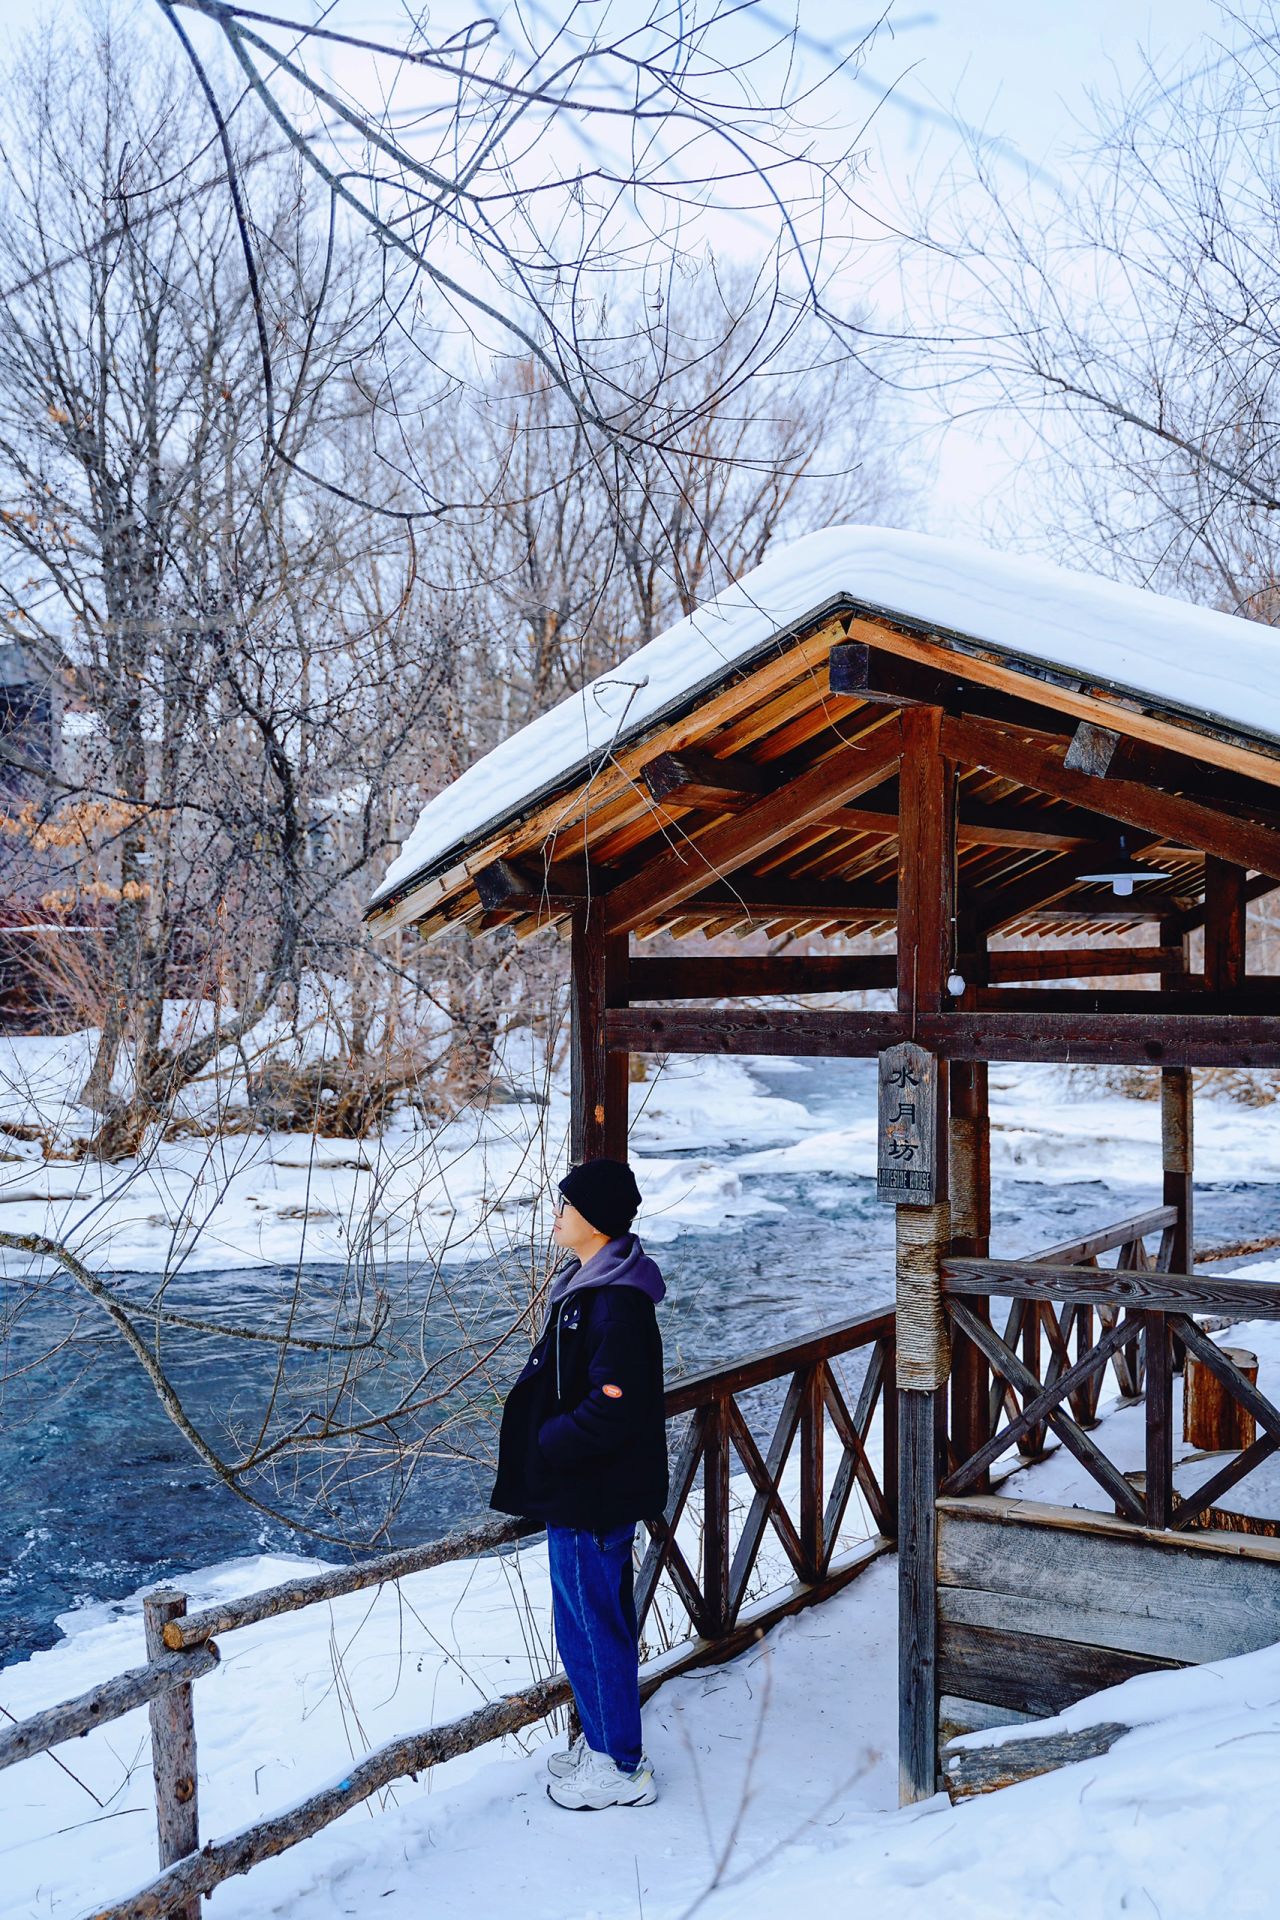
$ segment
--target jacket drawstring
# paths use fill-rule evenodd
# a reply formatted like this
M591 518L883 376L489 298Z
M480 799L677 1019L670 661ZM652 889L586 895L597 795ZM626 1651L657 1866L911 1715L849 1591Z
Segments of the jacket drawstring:
M562 1317L561 1313L557 1308L555 1327L555 1365L557 1406L562 1405L561 1381L561 1360L560 1333Z

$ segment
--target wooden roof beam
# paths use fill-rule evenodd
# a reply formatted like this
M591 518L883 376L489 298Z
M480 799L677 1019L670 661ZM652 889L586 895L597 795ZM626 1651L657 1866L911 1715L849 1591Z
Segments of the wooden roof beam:
M1060 900L1046 907L1024 909L1020 916L1022 921L1062 925L1068 929L1091 923L1113 923L1124 925L1161 922L1188 906L1185 896L1171 895L1164 890L1136 894L1123 898L1108 896L1100 900L1074 899ZM1013 931L1006 926L1003 931Z
M1042 863L1022 877L1005 884L978 891L974 904L976 927L984 934L994 933L1006 924L1039 909L1060 903L1079 884L1083 874L1101 869L1107 861L1116 858L1114 845L1105 844L1085 844ZM1139 856L1151 849L1151 836L1143 836L1131 851ZM1134 895L1134 904L1141 904L1140 896Z
M692 751L660 754L641 769L649 793L658 804L725 811L741 810L795 776L795 769L778 762L763 764L736 757L721 759ZM1071 848L1098 836L1104 824L1100 816L1073 812L1061 821L1028 808L962 802L959 836L962 843L1053 850ZM856 831L884 833L897 831L898 797L894 783L887 783L884 793L864 796L859 803L835 809L826 817L831 825L844 825Z
M883 613L866 612L843 620L845 640L865 639L873 648L946 673L962 673L965 683L1013 694L1044 713L1042 727L1062 734L1082 719L1107 727L1122 726L1125 737L1147 741L1161 750L1195 754L1195 763L1229 772L1272 789L1280 786L1280 743L1244 734L1192 709L1164 707L1157 696L1135 694L1131 688L1104 683L1028 657L1010 657L997 647Z
M735 757L718 760L707 754L687 752L661 754L642 768L642 776L653 799L661 805L726 812L743 811L757 799L775 791L798 775L800 769L781 761L766 764ZM887 836L896 831L896 795L860 809L834 808L816 823Z
M761 921L802 918L833 922L877 915L894 916L896 899L893 890L816 879L790 880L770 875L759 877L741 874L734 879L702 886L697 893L659 909L664 917L680 903L686 916L721 914ZM561 863L545 871L528 862L500 861L478 870L473 880L485 914L535 915L543 919L559 917L595 900L610 900L614 891L629 878L602 868L590 868L584 863Z
M985 721L948 716L943 723L943 750L962 765L976 766L1067 802L1097 811L1120 824L1139 828L1155 839L1172 842L1280 878L1280 830L1230 815L1201 802L1124 779L1102 780L1067 767L1054 752Z
M650 861L610 893L605 911L607 931L620 932L646 923L741 868L838 807L875 788L896 767L900 754L900 731L894 715L848 741L818 763L732 817L680 842Z
M1127 947L1096 947L1003 949L988 950L983 963L992 985L1031 981L1117 977L1148 973L1159 974L1183 966L1181 946ZM966 957L962 952L958 968L963 975Z
M1275 790L1264 784L1220 768L1209 766L1192 757L1136 739L1102 725L1085 721L1077 725L1063 762L1066 768L1099 780L1126 780L1177 792L1234 815L1243 811L1249 819L1280 830L1280 811L1275 804Z
M550 868L531 861L499 860L477 870L473 878L480 905L487 911L539 912L545 916L562 914L605 893L617 877L604 868L589 869L585 863L561 862Z
M894 889L829 881L813 876L797 881L768 875L758 878L740 872L732 879L716 883L683 900L680 910L687 915L734 913L762 924L774 920L803 918L815 922L836 922L881 916L892 919L896 913L896 895Z
M1023 726L1048 735L1067 733L1067 727L1042 705L980 684L944 668L928 666L859 640L850 640L833 646L829 659L830 693L874 704L898 706L935 706L950 712L972 712L1012 725Z
M891 952L875 954L817 954L709 955L666 957L634 956L630 963L629 1000L726 999L757 995L781 996L893 987L896 980L896 956Z
M692 807L713 807L719 810L742 809L780 784L784 776L779 769L740 758L717 759L703 752L663 752L641 767L642 778L652 797L659 803Z
M1280 1016L1254 1013L1170 1013L1157 1003L1150 1013L1084 1012L919 1012L914 1035L920 1044L948 1059L1155 1065L1280 1067ZM628 1008L609 1009L605 1017L609 1048L631 1052L756 1054L821 1057L867 1057L911 1036L911 1022L897 1013L835 1009L719 1008Z
M1052 988L1009 986L975 988L974 1005L981 1011L1090 1013L1099 1012L1159 1015L1160 1011L1193 1014L1273 1014L1280 1003L1280 975L1260 976L1240 987L1215 991L1204 985L1202 976L1191 976L1189 984L1177 989L1098 989L1090 987Z

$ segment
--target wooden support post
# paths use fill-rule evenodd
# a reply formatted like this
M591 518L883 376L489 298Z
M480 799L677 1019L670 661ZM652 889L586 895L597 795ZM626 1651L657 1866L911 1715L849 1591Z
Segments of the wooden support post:
M902 1805L929 1798L936 1789L938 1750L936 1511L938 1476L935 1393L904 1391L898 1395L899 1451L898 1558L899 1598L899 1792Z
M197 1771L193 1692L189 1681L171 1689L150 1702L149 1714L157 1821L159 1865L163 1869L199 1850ZM168 1657L164 1636L166 1622L186 1615L188 1597L178 1590L162 1589L146 1597L143 1604L145 1643L149 1662ZM196 1894L174 1908L170 1920L200 1920L201 1898Z
M940 1270L952 1233L947 1195L950 1102L946 1063L937 1066L938 1182L933 1205L897 1207L898 1548L899 1570L899 1791L903 1804L929 1797L936 1790L938 1735L936 1505L950 1352ZM941 751L942 713L936 706L904 710L899 788L898 921L898 1009L913 1039L917 1017L943 1009L955 948L956 862L955 768Z
M571 1122L570 1159L573 1164L602 1155L625 1160L627 1152L629 1057L625 1051L610 1051L606 1044L606 1010L627 1005L627 935L606 936L599 905L575 908L571 925Z
M950 1070L950 1148L951 1250L954 1255L985 1258L990 1252L990 1147L988 1097L988 1068L985 1062L956 1062ZM961 1336L954 1338L951 1386L951 1429L957 1460L961 1462L978 1450L989 1436L989 1371L984 1357L971 1340ZM969 1302L970 1310L990 1324L990 1300L975 1298ZM989 1489L989 1472L971 1490L986 1493Z
M1176 1208L1178 1216L1170 1235L1166 1265L1172 1271L1190 1274L1194 1271L1193 1130L1193 1078L1189 1066L1161 1069L1161 1105L1163 1204ZM1162 973L1162 991L1177 991L1190 979L1190 936L1176 921L1162 921L1160 927L1161 944L1180 957L1180 966ZM1172 1343L1172 1365L1175 1375L1183 1370L1185 1350L1181 1341L1175 1337Z
M730 1485L728 1425L724 1400L717 1396L708 1412L704 1455L703 1588L706 1615L700 1627L704 1637L712 1639L722 1636L729 1627L730 1559L729 1526Z
M1161 1117L1164 1205L1177 1208L1178 1217L1172 1229L1172 1239L1168 1264L1171 1271L1190 1274L1194 1271L1193 1144L1193 1087L1192 1070L1184 1066L1161 1069Z
M1204 981L1207 992L1243 987L1246 971L1246 873L1245 868L1211 856L1205 857Z
M809 1370L804 1386L800 1432L801 1447L800 1534L806 1580L815 1581L821 1577L824 1557L823 1452L825 1415L824 1386L826 1361L818 1360Z
M621 1050L607 1050L605 1058L604 1093L605 1115L602 1150L607 1156L624 1161L628 1156L630 1054ZM629 935L610 936L605 942L605 1007L625 1008L629 1001Z
M942 1008L953 957L956 869L955 767L940 751L942 716L937 708L912 708L902 714L902 758L900 771L897 951L898 959L897 992L898 1011L910 1021L916 1012L936 1012Z
M897 1362L899 1634L899 1779L902 1804L928 1798L936 1789L938 1731L936 1514L949 1353L940 1274L950 1238L950 1206L945 1200L926 1208L897 1208Z

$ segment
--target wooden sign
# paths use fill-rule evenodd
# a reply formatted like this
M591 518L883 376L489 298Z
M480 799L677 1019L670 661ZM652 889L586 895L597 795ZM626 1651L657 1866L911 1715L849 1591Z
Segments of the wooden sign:
M877 1198L893 1205L928 1206L937 1198L937 1062L934 1056L912 1042L903 1042L879 1054Z

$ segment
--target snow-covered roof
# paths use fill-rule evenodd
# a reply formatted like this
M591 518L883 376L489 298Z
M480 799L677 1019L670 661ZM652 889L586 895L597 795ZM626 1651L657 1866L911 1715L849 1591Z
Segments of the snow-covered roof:
M1280 654L1272 631L1252 621L967 542L865 526L841 526L814 533L773 550L758 568L495 748L429 802L375 894L372 906L448 864L463 851L674 711L681 709L780 636L809 628L835 607L852 607L928 627L938 638L964 637L1006 655L1011 666L1033 663L1141 696L1272 744L1280 743Z

